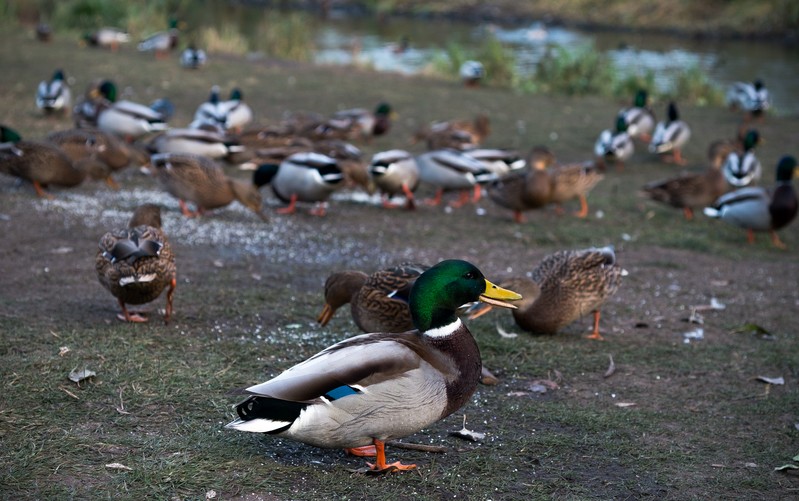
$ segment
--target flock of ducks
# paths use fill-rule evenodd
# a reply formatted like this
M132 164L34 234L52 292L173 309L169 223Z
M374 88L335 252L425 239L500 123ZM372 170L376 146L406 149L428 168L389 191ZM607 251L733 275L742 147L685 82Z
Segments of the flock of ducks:
M643 91L615 119L615 129L602 132L595 146L596 157L581 163L557 164L551 151L537 146L525 158L512 151L481 147L490 130L488 119L430 123L414 139L426 143L430 151L417 155L399 149L377 152L369 162L360 162L360 150L349 141L366 141L390 131L393 109L381 102L373 112L363 109L344 110L329 117L299 114L271 127L248 128L253 114L237 88L223 101L217 87L198 108L191 126L179 129L167 127L172 103L161 101L149 106L117 99L116 85L108 79L94 83L72 110L76 128L52 133L43 141L25 141L9 126L0 126L0 172L30 181L40 197L47 186L76 186L89 176L115 186L112 173L131 164L145 165L160 185L178 200L183 213L190 218L237 201L265 220L260 187L269 185L290 213L299 202L317 204L314 211L322 216L328 196L343 185L373 186L384 194L383 205L394 206L393 197L404 197L407 210L419 206L413 194L421 182L436 188L436 197L423 203L438 204L444 192L458 191L457 206L477 200L485 190L493 202L512 211L514 220L521 223L525 211L580 200L579 218L588 215L587 194L603 179L606 161L621 164L631 157L635 141L646 142L651 153L682 164L681 150L692 134L670 102L666 121L656 122ZM492 283L471 263L452 259L435 264L406 263L370 274L355 270L335 272L325 282L323 308L317 320L324 327L340 307L349 304L354 323L365 333L336 343L268 381L240 390L247 397L235 407L238 417L227 428L278 435L321 447L342 448L355 455L376 456L370 472L413 469L415 465L386 462L385 442L410 435L458 410L472 396L483 373L478 346L458 313L473 319L496 307L510 309L519 328L538 334L553 334L591 312L595 320L590 338L600 339L600 308L618 289L624 274L611 247L558 251L543 259L530 275ZM769 231L778 246L776 231L796 217L797 201L791 182L797 164L793 157L782 158L777 169L777 185L773 190L750 185L759 178L761 167L751 156L760 136L748 131L741 140L717 145L713 163L707 173L686 175L645 186L642 191L651 198L684 209L687 218L700 206L708 216L732 222L752 231ZM160 208L147 203L136 210L126 228L110 231L101 238L94 262L99 282L117 299L124 322L144 322L147 316L127 307L152 302L166 291L165 322L170 320L176 283L176 259L161 225ZM70 109L69 96L62 70L37 89L37 106L47 113ZM764 86L755 82L753 96L743 84L736 104L758 117L762 115ZM172 29L138 45L141 50L166 51L175 46ZM252 179L233 178L224 171L221 159L251 167ZM118 33L98 31L90 43L112 47L128 40Z

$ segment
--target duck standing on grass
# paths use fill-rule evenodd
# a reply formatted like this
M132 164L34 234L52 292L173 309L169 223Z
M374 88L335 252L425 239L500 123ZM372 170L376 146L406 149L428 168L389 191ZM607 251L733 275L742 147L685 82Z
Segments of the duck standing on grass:
M146 322L147 318L142 313L129 311L125 303L138 305L154 301L168 287L164 320L166 324L170 320L173 310L173 298L176 285L176 269L175 258L166 236L161 227L160 207L152 204L146 204L137 208L130 220L127 228L106 233L100 240L99 247L95 260L95 267L99 282L117 298L121 310L118 319L129 322Z
M754 242L754 231L769 232L774 246L781 249L787 248L777 234L777 230L788 225L796 216L799 209L796 192L792 184L792 180L796 173L797 167L797 160L792 156L784 156L779 161L776 171L776 184L771 190L761 187L750 187L742 188L722 196L710 207L705 208L704 212L707 216L719 219L747 230L747 238L750 244Z
M64 73L60 68L54 72L52 78L48 81L41 81L37 89L36 98L36 107L46 113L61 112L68 115L71 110L72 97L70 88L65 79Z
M675 102L670 102L668 106L667 113L668 119L664 121L659 122L655 128L649 147L650 152L660 155L667 162L673 162L683 166L685 162L682 156L682 149L691 137L691 130L687 123L680 119L679 113Z
M656 120L654 114L648 104L648 95L646 91L642 89L637 92L632 106L623 109L619 111L618 116L624 118L629 135L634 139L638 139L647 143L651 142L651 136L656 124Z
M768 90L761 79L757 79L753 82L736 82L731 85L727 93L727 104L732 108L739 108L747 113L747 118L762 118L763 114L770 106L770 99Z
M686 220L693 220L693 209L704 207L713 203L716 199L730 190L730 186L718 166L712 164L704 173L684 173L675 177L647 184L643 188L641 194L649 199L682 209Z
M755 155L755 147L760 143L760 137L757 130L752 129L747 131L743 139L742 151L734 150L729 152L723 160L722 170L727 181L731 185L738 188L758 183L762 175L762 167L760 162Z
M358 456L376 456L375 464L369 464L370 471L377 473L413 469L416 464L386 463L384 442L410 435L448 416L466 404L477 387L482 367L479 349L472 335L455 313L462 304L479 301L506 308L515 308L509 301L518 300L522 296L490 283L473 264L459 260L447 260L434 265L417 278L410 293L410 309L415 330L398 333L369 333L350 338L333 345L266 382L241 390L248 398L236 406L237 418L225 427L242 431L273 434L318 447L343 448Z
M623 116L618 116L616 122L614 130L606 129L601 132L594 145L594 152L596 156L605 160L616 164L617 171L623 171L625 162L631 158L634 152L634 144L632 138L627 129L627 122Z
M588 313L593 312L593 331L587 338L601 340L599 325L601 307L617 290L627 272L618 265L613 247L560 251L545 257L533 271L530 277L516 277L502 282L506 286L520 291L524 298L517 303L518 308L512 312L517 325L524 330L537 334L553 334ZM490 311L491 304L479 304L470 308L470 319L476 318Z

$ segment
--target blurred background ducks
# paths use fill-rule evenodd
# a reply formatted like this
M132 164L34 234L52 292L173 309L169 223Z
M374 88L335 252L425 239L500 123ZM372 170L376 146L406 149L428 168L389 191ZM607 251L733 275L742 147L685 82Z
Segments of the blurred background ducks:
M72 101L71 91L67 82L66 82L64 73L61 69L57 69L50 80L40 82L36 94L36 106L46 114L57 112L69 115Z

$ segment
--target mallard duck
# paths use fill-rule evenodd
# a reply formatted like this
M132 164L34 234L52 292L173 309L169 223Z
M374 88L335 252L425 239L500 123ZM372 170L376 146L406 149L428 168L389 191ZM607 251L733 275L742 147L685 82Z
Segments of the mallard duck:
M37 89L36 98L36 106L45 113L60 112L70 113L72 103L72 99L70 87L66 81L64 73L61 69L57 69L49 81L41 81Z
M662 156L667 161L672 161L681 165L685 163L682 157L681 151L691 136L691 130L687 123L680 119L676 104L673 102L669 102L667 113L668 119L665 121L658 122L649 145L649 151Z
M137 47L138 51L143 52L154 52L156 58L162 58L166 57L169 51L177 48L179 34L178 23L176 19L169 19L169 27L167 31L158 32L151 35L140 42Z
M642 194L650 199L682 209L686 220L693 220L693 209L708 206L721 196L730 190L730 186L719 168L711 165L704 173L684 173L676 177L650 183L643 187Z
M221 166L211 159L201 155L169 153L165 154L156 154L151 157L151 165L156 177L165 190L178 199L183 214L188 217L195 217L209 210L226 206L235 200L251 210L262 219L266 221L266 217L262 212L262 198L255 184L228 177ZM196 207L196 211L189 210L186 202L192 202Z
M130 322L146 322L147 318L141 313L128 311L126 304L138 305L151 302L158 298L168 286L164 319L165 323L169 321L173 311L173 298L176 285L176 269L175 258L161 224L160 208L152 204L144 204L136 209L127 228L106 233L100 240L99 247L95 260L95 267L99 281L117 300L121 309L118 319Z
M241 152L245 149L234 140L229 139L226 135L201 129L185 128L175 128L155 136L149 141L148 146L153 153L185 153L201 155L214 159L225 158L232 154Z
M762 80L757 79L753 82L736 82L732 84L728 90L726 97L728 106L735 108L739 108L743 110L753 117L760 117L770 106L770 102L769 93Z
M117 92L116 85L109 79L100 84L96 92L103 98L96 102L97 128L115 134L130 141L150 133L163 131L168 129L163 113L141 104L125 100L117 101Z
M343 184L344 176L336 160L326 155L314 152L302 152L291 155L278 165L261 165L254 175L254 181L256 185L270 184L275 195L289 206L276 211L282 214L291 214L296 212L296 202L316 202L316 207L309 212L313 215L322 216L326 213L325 203L331 194Z
M513 171L522 169L526 167L527 163L524 158L521 157L518 152L514 150L494 148L472 148L463 150L464 154L477 160L483 163L487 168L498 176L503 176Z
M404 263L398 266L377 271L369 275L361 271L351 270L336 272L327 277L324 288L325 305L317 320L324 327L339 308L349 303L352 317L358 327L365 332L404 332L413 328L408 303L409 291L414 282L429 266L413 263Z
M549 197L549 202L558 206L573 199L578 199L580 203L580 210L574 214L580 218L585 218L588 214L587 194L604 178L604 164L601 159L586 162L569 164L560 164L549 170L552 182L552 190Z
M623 170L625 162L631 158L634 152L634 144L630 135L627 131L627 124L626 119L622 116L618 116L616 121L615 130L606 129L601 132L594 146L594 152L596 156L612 162L616 164L618 170Z
M630 136L635 139L639 139L647 143L651 142L651 136L656 124L656 119L654 113L648 105L648 93L642 89L636 93L632 106L623 109L619 111L618 116L623 117L627 126L627 131Z
M517 277L502 282L504 287L515 287L523 296L517 304L518 308L512 312L516 323L522 329L537 334L554 334L589 312L593 312L593 329L588 339L603 339L599 330L600 308L617 290L627 272L617 264L614 247L609 247L559 251L545 257L528 277ZM490 310L490 304L472 307L469 318L476 318Z
M70 159L74 163L88 160L100 162L106 167L107 175L104 180L112 189L119 189L119 186L113 178L111 174L128 166L134 159L134 148L128 145L112 134L107 133L98 129L69 129L60 131L54 131L46 136L46 141L58 146Z
M491 133L489 116L482 114L478 114L473 121L465 120L436 121L418 130L411 139L411 145L421 141L426 141L428 150L434 150L451 148L464 150L478 147Z
M548 168L554 160L552 153L545 147L534 147L530 152L528 164L530 168L520 171L515 171L493 182L488 188L489 198L498 205L514 211L514 220L521 224L524 220L523 212L544 207L550 203L554 187L552 178Z
M117 51L120 45L130 42L130 35L123 30L113 27L102 27L93 32L84 34L83 39L88 45L100 47L109 48L113 51Z
M369 194L374 193L375 188L369 173L369 167L367 163L363 158L363 153L361 149L346 141L335 139L327 139L312 142L313 145L312 150L337 160L338 166L341 170L344 176L344 187L364 190Z
M44 43L48 43L52 41L52 27L48 23L44 22L40 22L36 24L35 33L37 40Z
M755 155L754 149L760 141L759 133L753 129L747 132L743 139L742 151L730 151L725 158L722 167L722 171L728 183L735 187L742 187L757 183L760 179L762 175L762 167L760 162Z
M514 308L508 300L518 300L520 295L493 285L472 263L458 260L446 260L432 267L418 277L411 291L409 306L415 329L401 333L373 333L356 336L335 344L268 381L242 390L249 397L235 407L239 418L225 426L235 430L272 434L319 447L344 448L357 455L376 455L376 462L369 465L373 472L413 469L416 464L386 463L384 445L386 441L410 435L449 415L467 403L477 386L482 368L479 350L470 332L456 315L456 309L467 302L484 301L496 306Z
M459 207L469 202L469 193L473 192L472 202L477 202L481 197L481 184L489 183L497 179L497 175L490 170L481 162L467 155L461 151L453 149L442 149L427 152L416 157L421 181L435 187L436 194L434 199L427 201L431 206L440 204L444 191L456 190L460 192L459 200L450 204L450 206Z
M788 225L796 216L799 209L796 192L792 184L797 166L797 160L791 156L784 156L779 161L776 171L776 185L771 189L759 187L745 187L729 193L716 200L712 207L705 207L704 212L707 216L719 219L747 230L747 238L750 243L754 242L754 231L769 232L774 246L783 249L787 248L777 234L777 230Z
M31 182L38 196L45 198L54 198L43 189L51 185L63 187L71 187L79 185L88 177L95 179L105 179L108 175L107 167L101 162L92 157L74 162L56 145L46 142L23 140L17 131L5 126L0 126L0 172L12 176Z
M420 180L420 172L415 158L408 152L404 150L389 150L376 153L372 158L369 167L369 173L378 189L384 194L383 206L388 207L394 206L385 198L392 197L401 193L406 197L406 208L410 210L415 208L414 192L418 187Z
M207 54L203 49L199 49L193 44L187 47L181 52L180 61L181 66L188 69L198 69L204 66L207 62Z
M344 109L335 112L330 118L319 121L308 121L297 131L301 134L314 140L337 139L348 141L361 140L369 141L375 137L383 135L390 130L395 114L390 104L381 101L377 106L374 112L361 108Z
M251 108L244 100L242 91L238 88L232 89L228 100L219 104L224 111L225 120L224 125L226 131L231 131L234 133L240 133L253 119L253 113Z
M484 66L481 62L474 60L467 60L459 67L459 76L466 87L478 87L485 76L485 70Z

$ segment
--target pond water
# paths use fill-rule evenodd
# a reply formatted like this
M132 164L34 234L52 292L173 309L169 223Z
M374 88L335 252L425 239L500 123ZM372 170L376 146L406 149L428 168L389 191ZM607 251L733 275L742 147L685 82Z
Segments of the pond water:
M371 66L376 70L413 74L429 71L436 57L442 57L448 43L453 42L468 49L479 47L487 36L494 36L514 52L519 72L531 74L549 46L558 45L574 48L591 44L610 58L617 69L624 74L641 74L652 71L660 91L669 90L676 75L688 68L698 66L723 90L733 82L762 79L770 91L775 112L782 115L799 113L799 77L799 52L796 48L773 42L733 40L701 40L685 37L617 32L584 32L531 22L528 26L504 26L487 23L478 25L462 22L434 19L393 18L381 22L373 17L351 16L334 11L327 20L304 14L303 25L314 46L313 60L318 63L348 65L356 61ZM236 29L247 39L258 38L268 24L262 21L266 15L275 24L275 16L286 15L256 7L225 4L225 9L204 10L204 17L190 22ZM251 47L258 47L257 40L252 40Z

